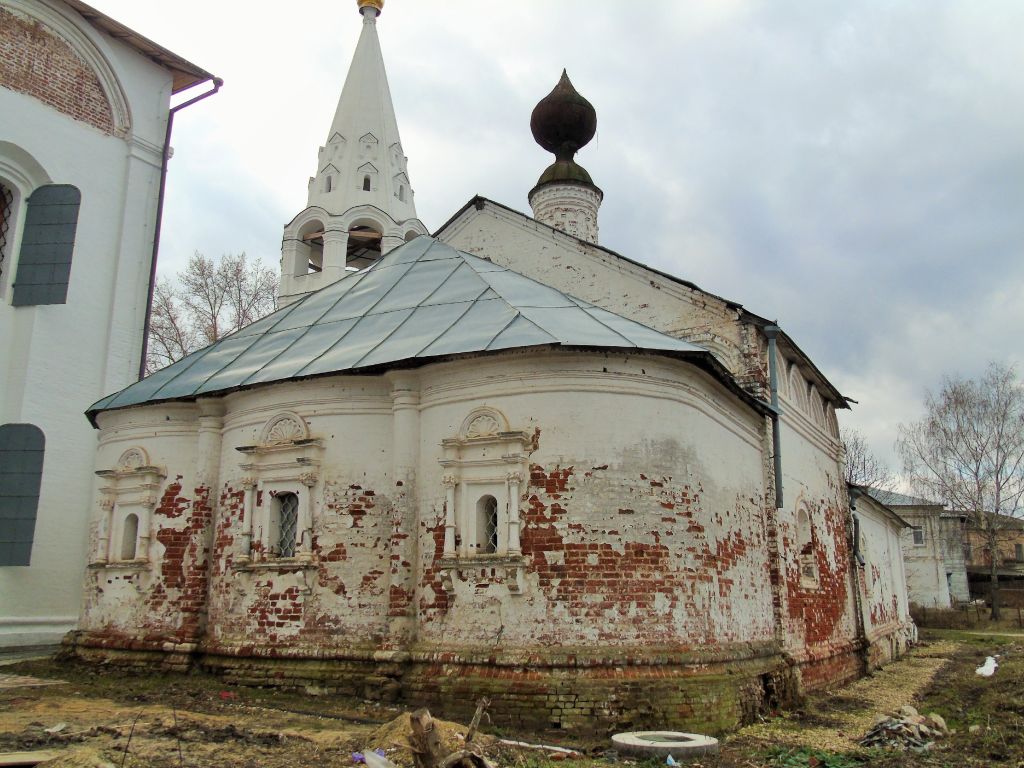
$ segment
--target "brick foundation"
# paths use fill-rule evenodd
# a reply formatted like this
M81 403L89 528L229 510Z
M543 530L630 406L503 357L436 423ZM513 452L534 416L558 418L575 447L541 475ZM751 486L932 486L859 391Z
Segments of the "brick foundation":
M409 707L426 706L439 716L468 721L481 694L492 700L489 711L494 726L520 730L560 729L579 734L602 734L614 730L658 726L714 734L725 733L767 711L796 703L800 692L791 666L770 647L743 646L714 652L662 653L648 649L640 656L623 655L616 658L588 657L565 650L545 658L543 654L496 656L452 653L356 651L346 654L275 655L271 648L254 657L201 648L190 654L155 638L147 642L76 632L64 641L73 656L90 662L104 661L118 666L183 671L189 663L238 685L272 685L287 688L315 687L338 695L401 703Z

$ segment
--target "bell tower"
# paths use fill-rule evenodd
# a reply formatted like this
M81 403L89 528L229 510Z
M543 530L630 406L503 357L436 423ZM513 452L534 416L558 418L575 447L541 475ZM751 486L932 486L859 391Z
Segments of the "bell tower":
M396 246L428 230L417 217L405 154L401 143L377 31L377 20L383 8L384 0L356 0L363 26L325 144L319 148L315 175L309 178L307 207L285 227L282 244L280 306L334 282L350 271L364 268Z

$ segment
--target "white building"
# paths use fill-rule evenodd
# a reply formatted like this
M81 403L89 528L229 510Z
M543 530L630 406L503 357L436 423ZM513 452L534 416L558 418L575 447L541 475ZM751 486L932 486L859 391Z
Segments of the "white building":
M891 491L869 489L868 493L876 500L893 510L909 523L910 527L903 535L901 540L910 602L926 608L948 608L956 601L965 602L970 600L963 548L964 519L962 515L946 511L943 503Z
M0 0L0 360L4 361L0 375L0 646L54 643L77 623L90 515L82 501L92 495L95 436L81 412L102 393L125 386L138 378L151 273L171 95L212 79L209 74L77 0Z

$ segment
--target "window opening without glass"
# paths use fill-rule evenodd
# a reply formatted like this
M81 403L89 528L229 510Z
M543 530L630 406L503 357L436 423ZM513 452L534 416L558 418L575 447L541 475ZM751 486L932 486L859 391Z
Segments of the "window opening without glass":
M350 269L362 269L378 260L381 256L381 247L382 233L369 226L358 225L352 227L349 231L346 258L346 267Z
M126 516L123 527L121 553L120 559L124 561L134 560L136 557L136 553L138 533L138 516L133 513Z

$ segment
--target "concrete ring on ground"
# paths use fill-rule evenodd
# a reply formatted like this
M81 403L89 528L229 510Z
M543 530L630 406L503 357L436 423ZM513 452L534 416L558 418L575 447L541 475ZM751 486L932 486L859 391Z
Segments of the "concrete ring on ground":
M642 755L683 757L718 752L718 740L712 737L699 734L669 731L642 731L640 732L626 732L613 735L612 740L615 747L621 752Z

